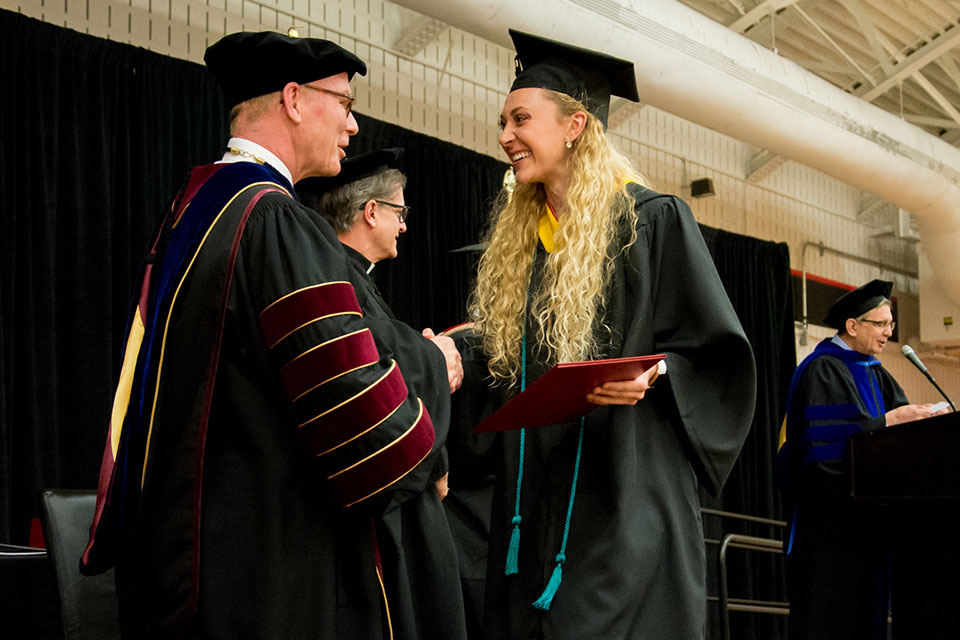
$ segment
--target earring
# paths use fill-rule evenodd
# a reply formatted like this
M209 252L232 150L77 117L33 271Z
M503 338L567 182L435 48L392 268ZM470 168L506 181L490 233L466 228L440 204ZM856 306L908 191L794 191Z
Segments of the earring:
M567 140L569 141L565 141L565 148L570 149L571 149L573 145L571 141Z

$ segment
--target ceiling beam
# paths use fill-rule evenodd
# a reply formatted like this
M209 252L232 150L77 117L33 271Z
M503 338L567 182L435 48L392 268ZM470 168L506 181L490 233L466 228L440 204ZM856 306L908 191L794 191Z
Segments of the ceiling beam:
M894 67L894 72L881 79L874 87L862 87L853 93L869 102L873 100L895 86L903 79L910 76L924 66L935 60L960 44L960 26L953 22L950 28L909 55Z
M950 56L942 56L935 61L935 62L945 73L960 91L960 69L958 66Z
M798 6L792 6L793 11L797 12L849 63L872 85L877 85L876 80L868 73L838 44L834 41L832 37L828 34L802 9Z
M741 16L745 14L746 10L741 2L734 0L728 0L729 3L734 6L734 7L738 12Z
M865 9L860 0L840 0L843 5L855 18L861 29L875 58L883 70L885 75L890 75L893 71L889 58L884 49L880 41L878 30L872 20L868 17Z
M787 6L795 4L798 0L764 0L755 7L744 14L727 27L738 33L742 34L750 27L758 23L762 18Z
M960 113L930 81L918 70L910 75L911 79L918 84L930 95L941 109L953 120L960 126Z
M950 119L960 125L960 112L949 101L918 69L908 76L915 82L930 96L941 110L948 115ZM899 65L904 62L902 54L886 39L881 37L880 40L882 44L889 52L891 56Z
M960 130L960 125L953 120L946 118L940 118L928 116L905 114L903 118L907 121L917 125L947 130L951 130L955 129Z
M830 60L824 60L802 59L798 57L792 57L796 62L806 69L821 74L839 74L849 76L851 72L849 65L842 64L838 61Z
M960 146L960 129L953 129L948 131L939 137L945 141L955 146Z

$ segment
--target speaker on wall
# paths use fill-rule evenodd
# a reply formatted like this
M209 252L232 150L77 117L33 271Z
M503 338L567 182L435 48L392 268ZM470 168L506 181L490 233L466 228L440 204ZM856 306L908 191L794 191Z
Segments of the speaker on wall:
M702 178L691 181L691 197L696 198L715 195L714 185L712 179L708 178Z

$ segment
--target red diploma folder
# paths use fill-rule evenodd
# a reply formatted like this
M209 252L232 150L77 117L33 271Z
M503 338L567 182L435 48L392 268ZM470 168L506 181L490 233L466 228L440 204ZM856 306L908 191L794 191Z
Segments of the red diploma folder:
M564 423L575 421L597 406L587 401L586 396L596 387L606 382L629 380L636 378L649 368L664 359L665 354L651 355L558 364L474 428L474 433L479 433L517 429Z

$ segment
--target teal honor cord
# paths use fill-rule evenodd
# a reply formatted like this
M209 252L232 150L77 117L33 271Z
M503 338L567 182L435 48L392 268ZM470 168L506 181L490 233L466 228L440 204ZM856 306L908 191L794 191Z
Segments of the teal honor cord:
M582 451L585 417L581 417L580 422L576 455L570 494L565 520L562 540L559 552L555 557L556 564L546 587L541 595L533 604L534 608L548 612L562 580L562 567L566 560L565 553L569 535ZM514 515L512 519L512 530L507 555L505 571L506 575L518 574L520 568L518 564L521 516L520 511L522 484L524 472L525 429L520 429L520 438L518 472ZM524 330L522 343L520 393L526 389L526 330Z

